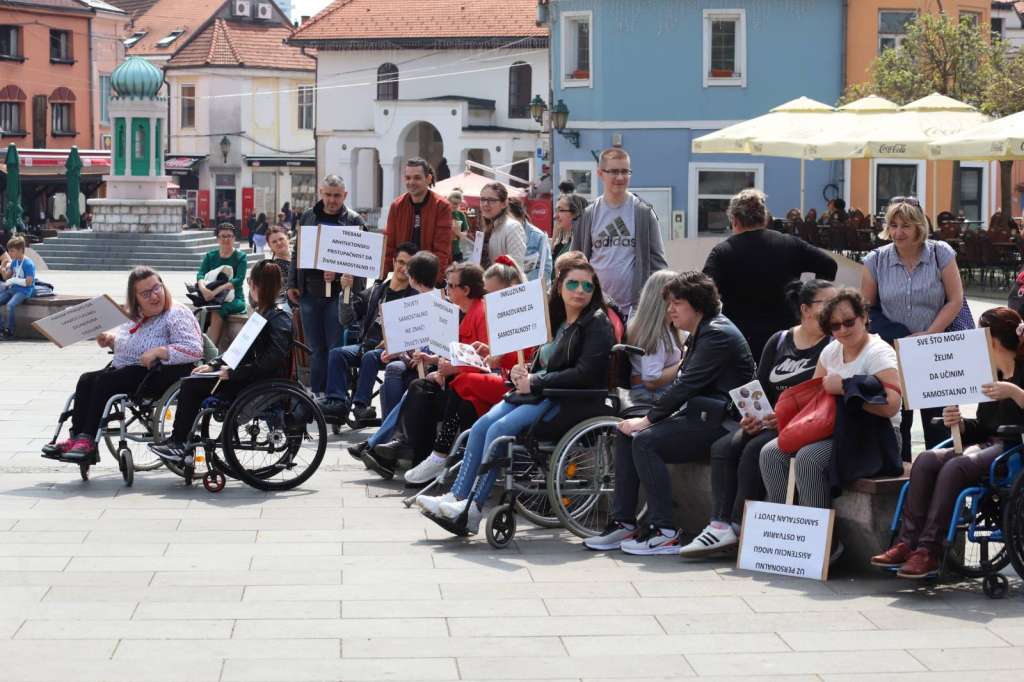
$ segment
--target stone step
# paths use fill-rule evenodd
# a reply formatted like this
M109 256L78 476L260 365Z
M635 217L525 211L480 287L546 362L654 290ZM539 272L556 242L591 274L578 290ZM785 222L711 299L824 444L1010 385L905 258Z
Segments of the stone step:
M136 235L132 234L100 234L88 232L65 232L53 237L47 238L44 243L55 241L80 243L85 242L110 243L193 243L216 244L217 239L208 233L190 232L171 235L143 234Z
M44 256L48 254L104 254L119 255L139 253L156 254L176 254L183 255L198 254L202 255L212 250L211 248L176 245L149 245L106 247L101 245L89 244L80 245L63 243L53 243L55 244L35 247L37 252Z

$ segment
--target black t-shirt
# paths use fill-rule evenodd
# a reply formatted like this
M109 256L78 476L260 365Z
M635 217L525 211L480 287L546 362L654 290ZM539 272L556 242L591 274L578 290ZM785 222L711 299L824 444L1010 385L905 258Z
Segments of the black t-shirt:
M422 248L421 240L422 226L422 210L430 197L429 192L421 202L417 203L410 198L414 212L414 218L411 236L411 240L418 248Z
M830 341L831 337L825 336L814 346L801 350L795 346L792 330L782 330L771 336L765 345L758 368L757 377L765 391L770 402L775 405L780 394L786 389L812 378L821 352Z
M758 229L733 235L713 248L706 261L703 271L715 281L719 291L723 307L722 311L744 334L755 358L761 353L767 339L777 330L787 327L797 322L785 298L785 285L799 278L803 272L812 272L819 279L834 280L837 270L837 264L828 253L795 237L764 229Z

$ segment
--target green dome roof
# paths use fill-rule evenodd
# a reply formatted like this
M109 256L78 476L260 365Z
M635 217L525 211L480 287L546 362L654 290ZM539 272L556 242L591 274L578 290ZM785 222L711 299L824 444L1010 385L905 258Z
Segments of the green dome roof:
M155 97L161 88L164 78L162 71L145 59L140 57L130 57L113 71L111 78L112 85L119 97Z

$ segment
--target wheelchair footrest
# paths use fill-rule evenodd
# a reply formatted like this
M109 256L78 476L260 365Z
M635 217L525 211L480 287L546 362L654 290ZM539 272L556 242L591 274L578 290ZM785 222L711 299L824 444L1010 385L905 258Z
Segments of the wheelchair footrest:
M424 516L433 521L447 531L459 537L468 537L470 533L463 522L461 524L454 520L432 514L425 511L420 511Z
M63 453L43 452L40 457L60 462L75 465L87 464L91 466L98 464L100 460L98 454L98 453L83 459L76 459L67 458Z

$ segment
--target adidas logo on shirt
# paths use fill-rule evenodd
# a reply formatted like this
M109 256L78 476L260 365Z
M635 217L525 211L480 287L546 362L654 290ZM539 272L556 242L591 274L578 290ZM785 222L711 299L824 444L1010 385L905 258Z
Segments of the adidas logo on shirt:
M601 248L611 246L623 246L633 248L636 246L636 239L631 235L625 222L620 218L616 218L613 222L603 228L594 239L593 244L593 248Z

